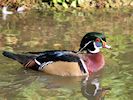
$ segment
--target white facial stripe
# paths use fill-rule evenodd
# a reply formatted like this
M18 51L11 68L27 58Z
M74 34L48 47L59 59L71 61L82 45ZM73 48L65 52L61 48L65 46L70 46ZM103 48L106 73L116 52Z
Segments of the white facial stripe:
M90 41L88 42L84 45L85 46L81 48L80 51L76 52L79 53L80 52L92 42Z
M88 49L90 53L96 53L100 52L100 48L96 46L95 42L93 42L93 44L95 49L96 50L92 51Z

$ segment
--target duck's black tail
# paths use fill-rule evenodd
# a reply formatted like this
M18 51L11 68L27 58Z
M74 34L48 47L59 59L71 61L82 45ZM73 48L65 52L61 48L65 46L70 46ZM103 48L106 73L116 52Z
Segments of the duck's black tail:
M3 55L7 57L17 61L22 64L22 65L26 67L30 67L36 66L34 61L35 55L19 54L16 54L11 52L5 51L3 51ZM31 68L31 69L32 69L33 68Z

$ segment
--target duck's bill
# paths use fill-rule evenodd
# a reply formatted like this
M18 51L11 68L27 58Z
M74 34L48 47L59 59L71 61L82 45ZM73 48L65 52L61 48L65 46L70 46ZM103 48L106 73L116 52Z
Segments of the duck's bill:
M107 43L103 41L103 48L111 49L111 46L107 45Z
M111 46L107 45L105 45L104 48L111 49Z

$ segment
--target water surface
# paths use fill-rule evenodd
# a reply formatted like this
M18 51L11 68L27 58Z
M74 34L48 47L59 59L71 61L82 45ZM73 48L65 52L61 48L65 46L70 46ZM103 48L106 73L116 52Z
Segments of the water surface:
M133 21L132 8L131 10L115 11L114 10L106 12L100 11L96 11L95 13L91 13L75 12L72 14L68 12L58 12L46 11L42 12L34 11L21 14L17 14L8 16L6 20L2 20L2 15L0 15L0 51L7 50L15 52L41 51L54 49L78 50L81 38L85 35L86 32L94 31L103 32L107 35L107 39L108 43L112 46L112 50L102 50L106 60L106 64L104 69L100 72L96 73L89 78L85 77L63 77L47 75L43 73L30 70L23 69L21 65L11 60L0 55L0 91L0 99L3 100L100 100L100 98L107 100L132 100L133 86L132 84L133 80L133 73L132 69L133 63L133 27ZM92 83L96 83L100 84L100 90L94 97L94 88Z

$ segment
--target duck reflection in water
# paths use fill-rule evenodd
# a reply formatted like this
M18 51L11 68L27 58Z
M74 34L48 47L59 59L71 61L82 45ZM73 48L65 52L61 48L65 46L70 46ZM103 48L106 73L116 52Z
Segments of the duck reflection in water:
M86 100L105 100L105 96L110 90L110 88L106 87L108 88L103 88L100 86L100 82L99 82L98 78L93 78L93 79L87 76L88 77L84 77L86 78L82 81L81 87L81 91L83 95L84 96L88 99Z

